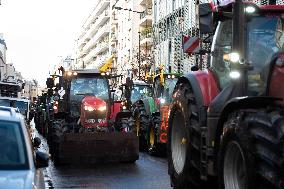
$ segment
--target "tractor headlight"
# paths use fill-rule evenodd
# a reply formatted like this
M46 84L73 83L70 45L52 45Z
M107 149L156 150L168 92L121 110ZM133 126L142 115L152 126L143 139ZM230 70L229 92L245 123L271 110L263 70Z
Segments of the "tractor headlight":
M247 6L245 9L246 13L252 14L253 13L256 11L256 8L252 6Z
M94 108L90 106L84 106L84 109L87 111L94 111Z
M121 108L124 110L126 110L127 109L125 105Z
M107 107L106 109L106 106L102 106L97 109L100 111L106 111Z
M240 61L240 57L239 53L235 52L231 52L233 53L225 54L224 54L223 58L225 61L229 61L235 63L236 63Z
M72 76L72 72L68 71L70 72L67 72L68 77L69 76Z
M236 71L231 71L230 74L229 74L232 79L238 79L240 76L240 72Z
M160 101L161 104L164 104L165 103L165 99L163 98L161 98Z

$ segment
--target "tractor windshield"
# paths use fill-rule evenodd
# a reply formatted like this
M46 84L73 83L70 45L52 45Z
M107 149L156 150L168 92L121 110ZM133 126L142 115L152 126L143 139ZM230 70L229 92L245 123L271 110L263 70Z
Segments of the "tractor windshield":
M151 89L149 85L135 85L134 83L134 85L131 96L131 102L133 102L133 103L140 99L145 98L143 97L151 96Z
M74 116L80 116L80 107L82 99L86 96L95 96L102 99L107 101L110 98L109 93L109 88L108 81L106 78L100 77L76 77L78 78L74 78L71 82L70 97L70 103L71 101L70 108L71 114Z
M84 77L77 77L79 78L74 78L71 82L71 88L70 99L79 99L81 100L84 96L88 95L91 96L95 96L104 100L108 100L109 98L109 90L108 83L106 78L98 78L100 77L95 78L91 77L87 77L83 78Z
M269 72L269 63L273 55L279 51L283 51L284 39L284 15L263 15L259 16L247 17L246 46L246 60L253 64L253 69L248 72L248 95L263 95L265 91L266 87L266 83ZM226 87L230 83L230 79L229 75L230 71L230 63L225 61L222 56L231 52L232 50L232 20L227 20L219 23L216 34L213 41L211 61L211 69L214 71L218 78L220 88L222 89Z
M178 79L176 78L166 78L165 81L164 88L163 97L164 97L166 102L171 102L172 98L173 91Z
M253 17L248 21L247 30L247 60L253 64L253 70L249 74L249 89L251 94L263 94L266 88L266 83L269 72L269 64L274 54L280 51L283 51L284 39L284 33L283 29L284 25L284 15L270 15L268 16L259 16Z
M165 101L165 103L171 102L173 91L178 79L175 76L174 78L170 77L165 77L164 80L164 85L162 85L160 81L160 77L159 77L155 79L155 86L154 84L155 89L154 90L156 94L155 94L157 98L163 98Z

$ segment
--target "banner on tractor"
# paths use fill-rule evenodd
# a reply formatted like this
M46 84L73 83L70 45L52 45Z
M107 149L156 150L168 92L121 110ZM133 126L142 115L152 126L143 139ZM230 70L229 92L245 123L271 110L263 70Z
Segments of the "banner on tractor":
M200 50L200 41L198 37L195 37L183 36L183 47L184 53L192 54L193 53L198 53Z

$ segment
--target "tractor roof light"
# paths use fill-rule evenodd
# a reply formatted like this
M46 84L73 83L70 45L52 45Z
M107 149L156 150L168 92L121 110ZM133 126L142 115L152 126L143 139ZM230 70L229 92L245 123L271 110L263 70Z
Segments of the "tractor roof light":
M72 72L68 71L67 74L68 76L72 76Z
M229 74L232 79L236 79L240 78L241 75L239 71L231 71Z
M166 77L170 79L171 77L171 75L169 75Z
M73 72L73 75L76 76L79 74L77 72Z
M225 54L224 53L223 58L225 61L229 61L235 63L236 63L240 61L240 57L239 53L235 52L231 52L233 53Z
M172 79L176 78L175 77L175 75L172 75Z
M253 6L248 6L245 8L245 12L249 14L255 13L256 12L256 8Z
M103 76L107 75L103 72L100 74Z

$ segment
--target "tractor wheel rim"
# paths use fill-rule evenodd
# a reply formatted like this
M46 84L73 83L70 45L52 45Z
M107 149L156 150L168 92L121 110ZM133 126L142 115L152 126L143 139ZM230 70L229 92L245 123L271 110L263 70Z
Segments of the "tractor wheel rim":
M154 130L152 127L150 130L150 146L153 147L155 142L155 135Z
M186 157L187 143L185 142L187 139L185 135L186 134L184 122L184 119L180 112L176 112L176 114L175 114L172 126L171 139L171 148L173 165L176 172L178 174L182 173L183 170L185 165L186 159Z
M224 168L223 172L224 176L224 183L225 189L245 189L247 184L246 173L246 165L243 151L240 145L236 142L232 142L228 144L224 160Z

